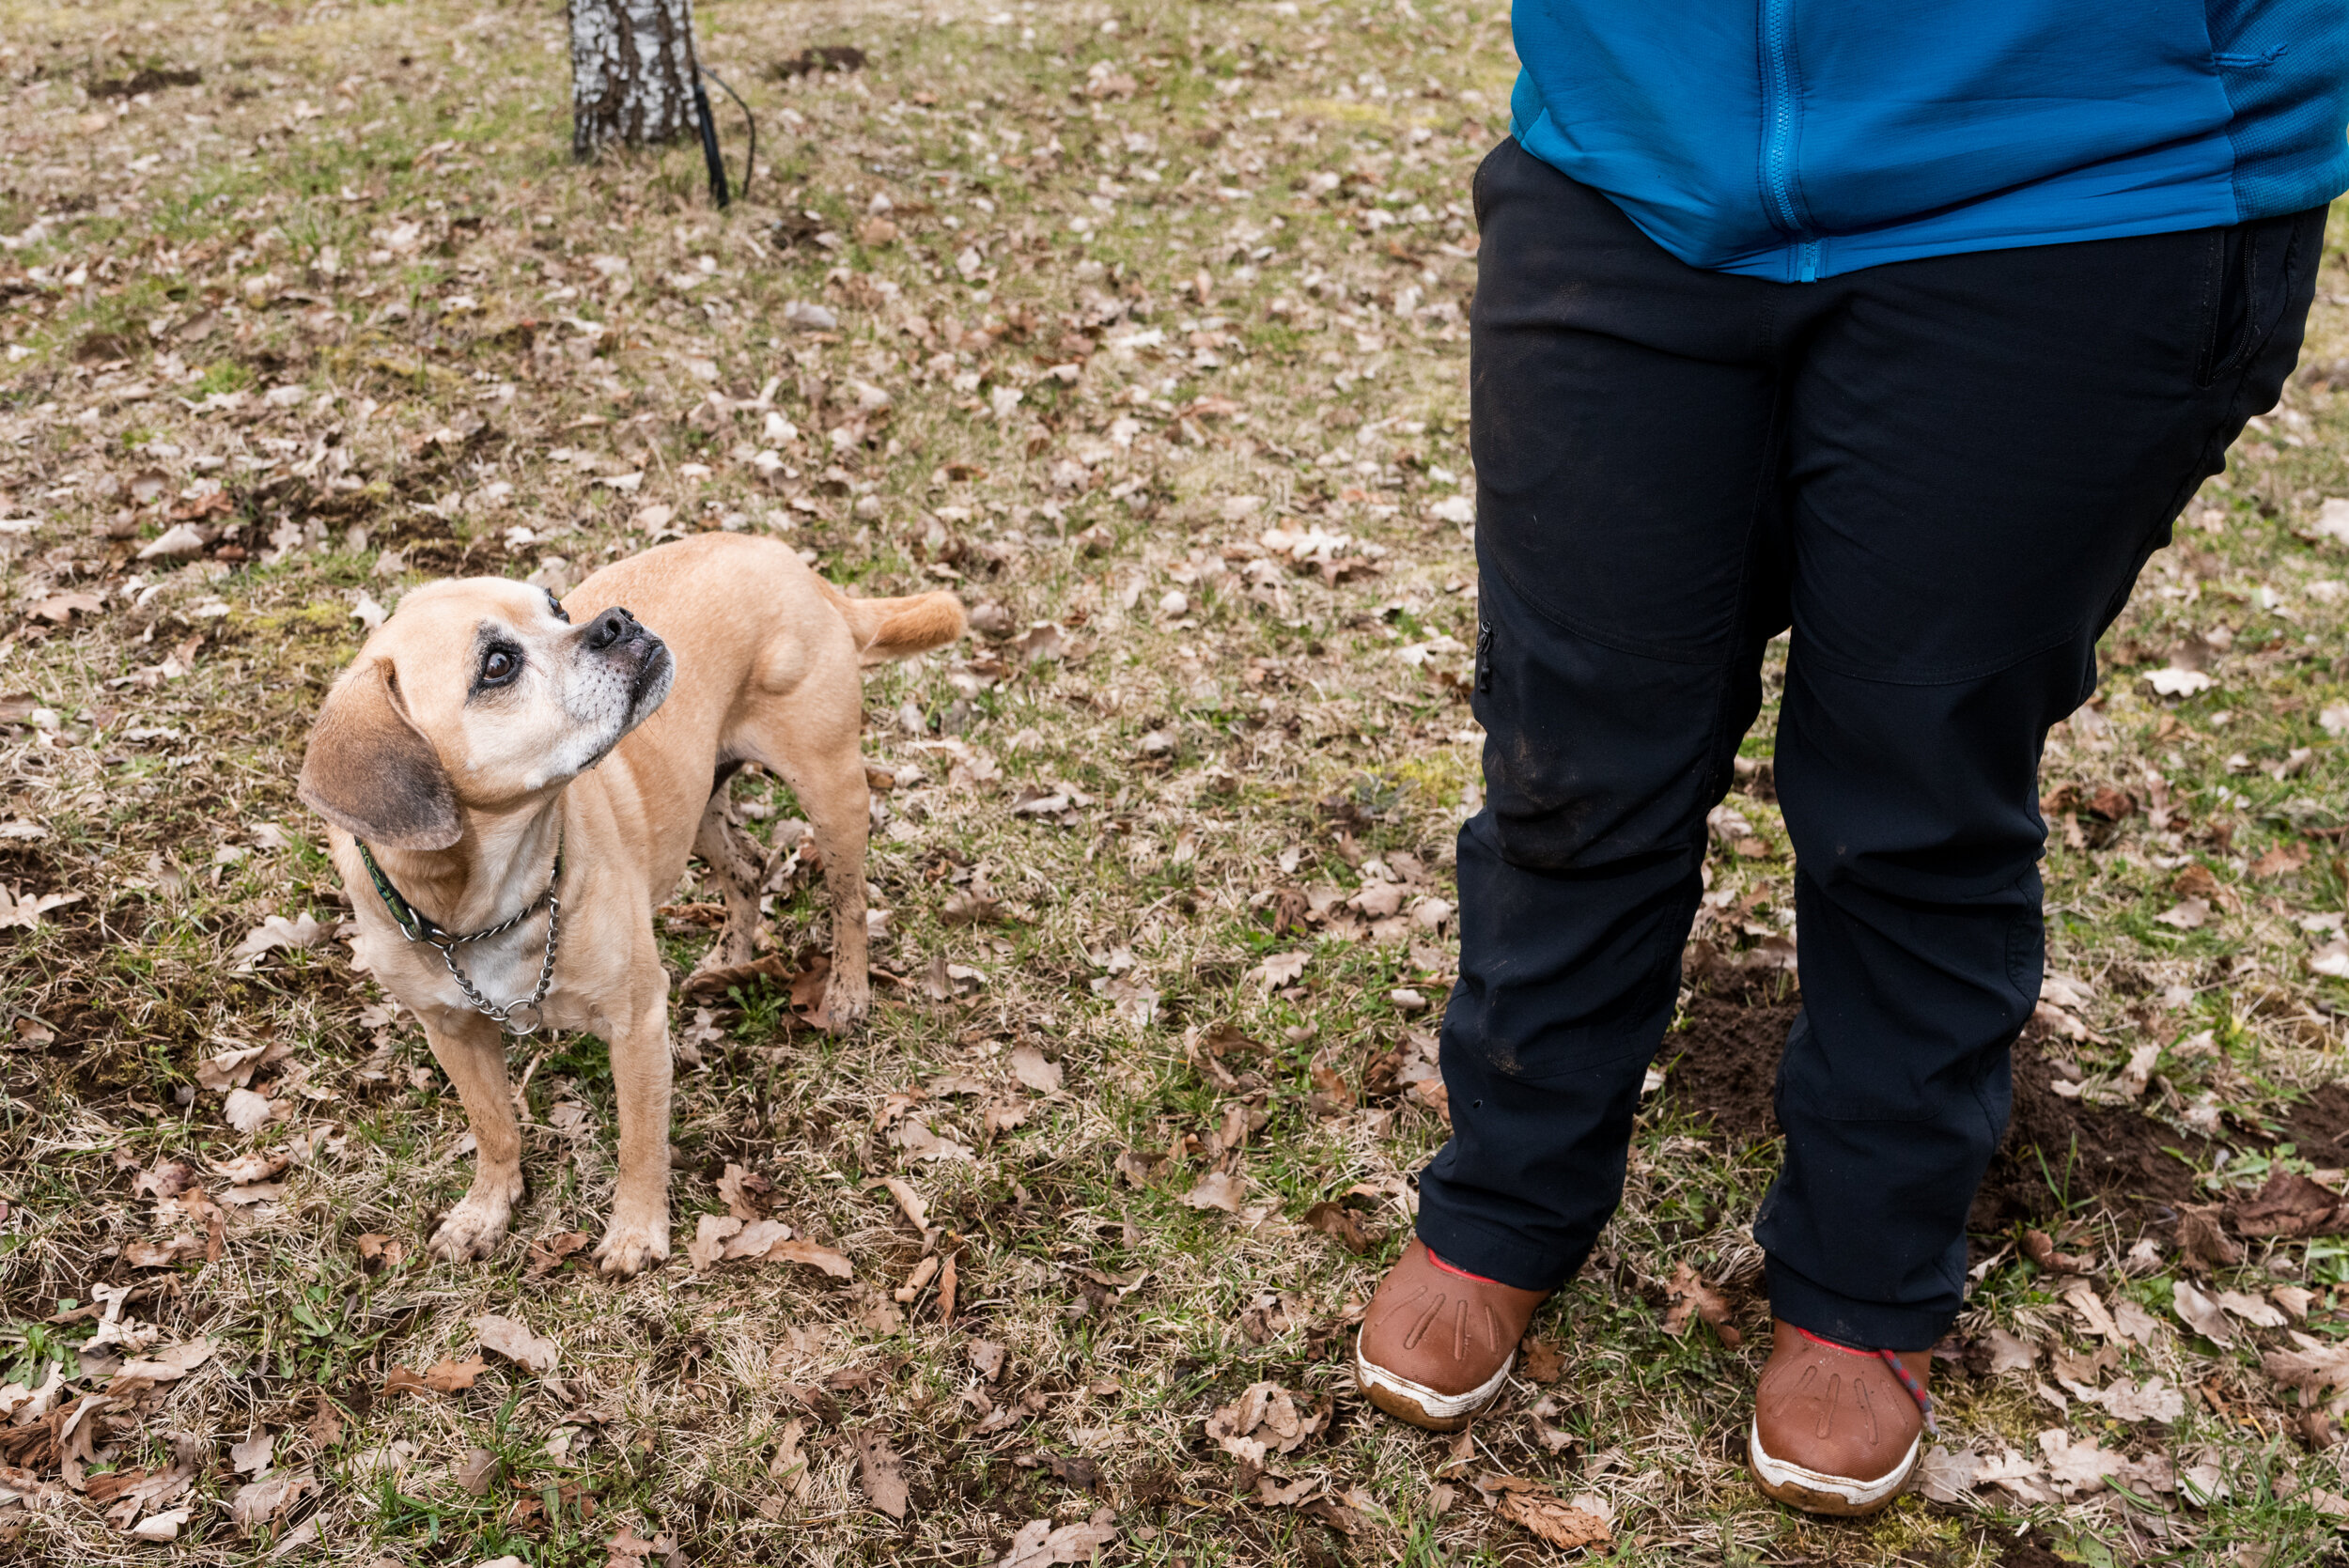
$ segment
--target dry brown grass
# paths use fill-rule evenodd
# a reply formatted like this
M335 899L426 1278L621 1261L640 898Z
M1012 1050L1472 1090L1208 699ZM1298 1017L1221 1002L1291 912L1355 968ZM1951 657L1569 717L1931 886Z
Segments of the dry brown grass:
M1416 1026L1393 994L1442 995L1449 931L1302 917L1304 893L1399 877L1410 906L1449 896L1449 841L1477 781L1461 648L1474 639L1461 310L1473 279L1467 177L1503 124L1511 64L1501 12L1454 7L704 5L705 58L758 106L764 157L750 201L708 211L691 153L568 164L559 16L546 6L2 7L9 189L0 195L0 516L9 517L0 658L6 791L0 887L79 897L2 935L1 1352L38 1374L78 1306L125 1287L132 1339L218 1347L177 1382L115 1384L86 1473L0 1512L0 1549L49 1562L262 1560L278 1545L339 1561L604 1563L621 1524L707 1561L998 1560L1022 1525L1115 1515L1119 1561L1514 1560L1541 1553L1469 1485L1502 1470L1604 1499L1624 1561L1976 1563L2034 1528L2078 1561L2337 1562L2322 1496L2349 1489L2259 1360L2286 1332L2249 1327L2222 1350L2167 1317L2175 1254L2122 1271L2137 1224L2080 1214L2105 1296L2140 1298L2170 1323L2124 1364L2200 1390L2173 1429L2054 1410L2020 1377L1946 1377L1947 1440L2033 1453L2045 1429L2223 1467L2229 1498L1911 1499L1868 1526L1807 1523L1756 1499L1734 1457L1758 1347L1662 1333L1660 1282L1694 1262L1758 1325L1748 1224L1769 1151L1730 1158L1668 1105L1643 1124L1622 1220L1600 1261L1544 1315L1563 1375L1520 1389L1459 1448L1377 1421L1344 1384L1343 1328L1407 1230L1408 1178L1443 1137L1438 1115L1371 1071ZM680 1013L677 1258L627 1285L529 1264L532 1242L599 1226L611 1180L609 1075L593 1041L556 1041L530 1077L529 1199L507 1250L479 1269L427 1265L420 1239L463 1186L462 1121L405 1021L386 1017L340 941L233 961L265 916L342 918L342 896L289 786L311 706L361 634L353 605L451 571L570 578L662 534L706 526L777 530L866 592L952 581L1006 633L871 678L868 754L899 773L869 871L891 915L873 1027L851 1042L795 1030L780 989ZM2163 1059L2167 1117L2207 1102L2236 1132L2340 1073L2341 985L2308 972L2306 916L2342 909L2339 752L2319 713L2342 700L2341 548L2296 538L2343 480L2349 414L2304 388L2158 568L2117 638L2103 717L2051 745L2049 777L2139 787L2150 767L2222 842L2131 821L2051 864L2057 966L2096 983L2081 1066L2108 1076L2138 1044L2213 1039ZM770 1183L772 1214L856 1260L850 1285L778 1265L692 1271L681 1246L731 1163ZM1274 1504L1203 1434L1206 1416L1260 1380L1335 1404L1330 1428L1281 1463ZM467 1358L484 1312L518 1317L561 1348L548 1376L497 1360L464 1392L384 1393L389 1373ZM2349 1258L2303 1243L2263 1245L2211 1288L2314 1287L2304 1332L2336 1341ZM1968 1323L2081 1348L2079 1319L2012 1254L1986 1274ZM194 1466L177 1542L138 1543L88 1499L91 1478ZM226 1205L219 1239L136 1182L178 1158L220 1200L241 1155L288 1156L278 1192ZM228 1446L260 1430L316 1491L241 1529ZM280 1115L245 1138L198 1068L226 1049L275 1043L257 1076ZM2225 624L2216 692L2158 700L2126 672ZM902 1522L875 1511L853 1455L867 1432L902 1455L912 1498ZM1715 873L1772 930L1789 867L1724 854ZM2156 924L2188 860L2227 890L2202 930ZM1377 1246L1357 1258L1303 1219L1353 1187ZM891 1297L926 1254L953 1254L958 1306ZM217 536L194 557L133 560L177 510ZM776 77L773 64L838 42L871 53L863 71ZM1323 571L1265 544L1271 528L1349 536ZM146 66L202 70L141 101L88 96ZM2340 353L2349 283L2333 258L2313 341ZM1264 1046L1213 1075L1198 1041L1226 1021ZM776 898L778 945L820 939L804 889ZM1211 1167L1244 1182L1237 1214L1182 1202ZM2285 841L2321 850L2305 869L2263 877L2250 859ZM769 835L792 814L777 784L739 784ZM918 1234L879 1179L909 1181L931 1216ZM133 1250L183 1234L200 1250L166 1267ZM1737 805L1782 846L1766 802ZM109 1389L101 1355L70 1386Z

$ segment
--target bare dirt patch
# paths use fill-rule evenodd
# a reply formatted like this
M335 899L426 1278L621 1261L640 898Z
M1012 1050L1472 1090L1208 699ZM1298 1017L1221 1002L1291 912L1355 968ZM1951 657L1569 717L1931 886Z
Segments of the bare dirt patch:
M2172 1218L2177 1205L2194 1201L2196 1169L2207 1166L2216 1144L2125 1108L2087 1104L2054 1092L2055 1071L2029 1034L2014 1050L2014 1099L2008 1130L1977 1197L1970 1219L1976 1231L1997 1231L2017 1220L2046 1221L2062 1215L2065 1202L2092 1198L2133 1218L2159 1221ZM1668 1036L1658 1060L1666 1074L1665 1103L1674 1110L1709 1122L1713 1136L1733 1148L1780 1135L1772 1096L1786 1032L1800 1009L1799 994L1764 984L1700 992L1690 1000L1680 1027ZM2310 1136L2331 1137L2346 1093L2330 1086L2285 1120ZM2263 1146L2269 1141L2245 1136L2244 1146Z

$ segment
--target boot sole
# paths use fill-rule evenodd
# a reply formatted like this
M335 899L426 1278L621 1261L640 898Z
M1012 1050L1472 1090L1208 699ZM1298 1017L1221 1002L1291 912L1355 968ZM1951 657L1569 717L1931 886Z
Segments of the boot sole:
M1866 1517L1880 1512L1896 1500L1912 1478L1920 1461L1921 1434L1914 1439L1901 1464L1886 1476L1870 1483L1824 1474L1771 1456L1760 1445L1757 1420L1749 1426L1748 1464L1758 1489L1773 1500L1812 1514L1838 1517Z
M1448 1395L1408 1380L1368 1361L1361 1351L1361 1335L1358 1329L1354 1358L1354 1373L1358 1388L1377 1408L1407 1423L1431 1432L1451 1433L1464 1429L1499 1396L1515 1361L1514 1349L1488 1381L1463 1394Z

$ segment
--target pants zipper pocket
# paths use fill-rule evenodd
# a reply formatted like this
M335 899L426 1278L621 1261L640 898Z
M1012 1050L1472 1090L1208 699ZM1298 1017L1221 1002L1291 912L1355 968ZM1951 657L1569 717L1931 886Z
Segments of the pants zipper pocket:
M1481 692L1490 692L1492 678L1491 653L1495 636L1495 629L1490 621L1481 621L1475 645L1475 689Z

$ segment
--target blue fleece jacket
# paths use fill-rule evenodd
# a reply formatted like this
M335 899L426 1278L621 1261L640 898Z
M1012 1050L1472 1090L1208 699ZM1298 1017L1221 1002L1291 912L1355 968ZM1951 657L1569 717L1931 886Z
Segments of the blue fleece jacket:
M2349 0L1517 0L1513 32L1522 69L1512 98L1512 132L1525 150L1611 197L1657 242L1695 266L1781 281L1806 281L1915 256L2183 230L2306 210L2349 191Z

